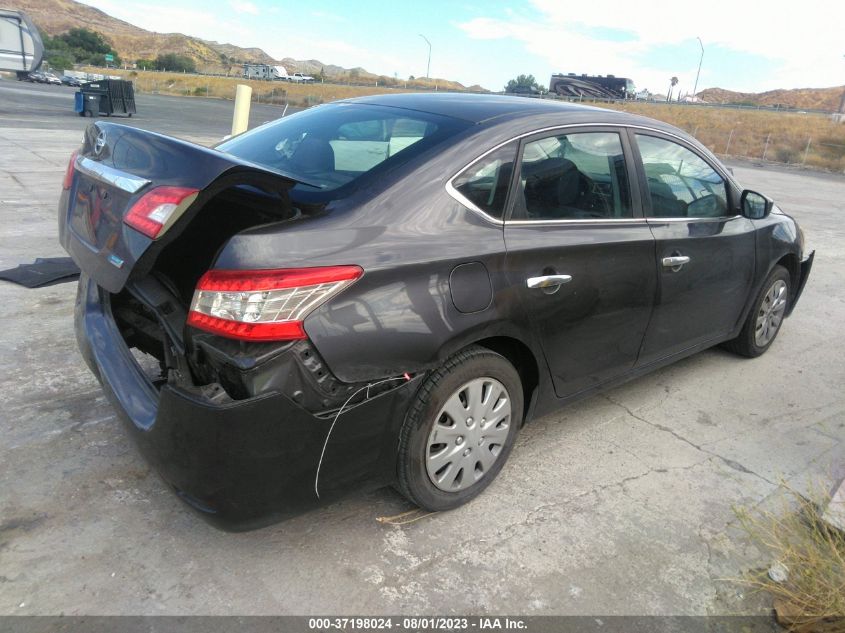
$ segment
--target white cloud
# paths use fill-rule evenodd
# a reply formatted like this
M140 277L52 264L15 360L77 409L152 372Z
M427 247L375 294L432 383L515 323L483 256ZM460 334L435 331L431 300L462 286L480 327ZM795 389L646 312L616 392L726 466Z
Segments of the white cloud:
M232 8L234 10L239 13L245 13L253 15L259 15L259 9L254 3L247 0L230 0L229 4Z
M538 15L515 14L503 19L480 17L459 25L469 37L480 39L513 39L522 43L526 49L562 72L609 73L632 76L638 84L654 91L666 91L668 71L644 67L640 60L654 47L693 41L699 36L705 43L705 62L702 80L710 76L706 47L714 45L768 58L782 66L776 77L748 77L748 86L758 89L781 87L836 85L845 81L841 28L845 21L845 9L841 3L818 0L807 0L790 7L739 0L710 0L706 2L686 2L674 0L652 0L648 2L631 2L627 0L594 0L578 4L556 0L532 0ZM683 59L669 60L685 89L691 91L700 51L695 45ZM619 42L584 33L595 33L598 28L630 32L632 40Z
M231 42L233 38L244 38L249 36L249 31L236 23L222 20L218 12L199 12L193 9L174 6L149 3L126 3L115 0L86 0L85 4L96 7L114 17L121 19L141 28L158 33L180 33L222 42Z

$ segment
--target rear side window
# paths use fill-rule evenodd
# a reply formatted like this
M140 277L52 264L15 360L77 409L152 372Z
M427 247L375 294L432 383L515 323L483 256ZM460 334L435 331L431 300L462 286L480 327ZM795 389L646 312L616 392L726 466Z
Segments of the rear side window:
M296 198L297 192L309 197L341 189L368 176L375 176L408 161L466 128L470 124L456 119L398 108L359 104L339 104L316 107L263 126L218 145L216 149L279 171L305 183L297 185L292 192ZM338 196L327 194L329 198Z
M636 134L637 142L642 159L652 206L650 216L655 217L722 217L728 215L726 184L720 175L700 156L678 143L657 137Z
M520 219L550 220L607 219L633 217L629 184L620 135L614 132L585 132L547 137L526 143L524 147L520 172L520 187L516 196L514 217Z
M509 184L513 174L513 166L516 155L517 143L511 142L499 148L477 161L454 178L452 185L460 194L477 207L489 215L499 219L503 219Z

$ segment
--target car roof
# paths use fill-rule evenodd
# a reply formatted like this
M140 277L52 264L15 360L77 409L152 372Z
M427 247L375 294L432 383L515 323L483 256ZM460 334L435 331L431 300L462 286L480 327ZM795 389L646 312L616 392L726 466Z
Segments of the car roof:
M587 122L593 113L597 115L596 119L621 123L640 124L647 123L653 127L658 127L677 132L674 127L648 118L623 112L552 99L545 99L489 94L457 93L403 93L376 95L345 100L341 103L358 103L402 108L457 118L477 124L488 122L497 119L513 119L555 114L576 119L580 122Z

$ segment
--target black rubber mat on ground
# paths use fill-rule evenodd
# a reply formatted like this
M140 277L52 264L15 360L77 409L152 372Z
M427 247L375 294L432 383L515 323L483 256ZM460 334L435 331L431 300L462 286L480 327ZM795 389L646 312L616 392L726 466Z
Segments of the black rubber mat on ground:
M6 280L30 288L37 288L75 280L79 277L80 271L70 257L58 257L56 258L37 258L33 264L22 264L15 268L6 270L0 271L0 280Z

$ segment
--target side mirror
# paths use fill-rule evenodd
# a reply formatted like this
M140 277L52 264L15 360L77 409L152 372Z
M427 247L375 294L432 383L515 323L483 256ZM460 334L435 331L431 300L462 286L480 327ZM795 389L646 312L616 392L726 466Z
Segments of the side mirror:
M746 189L741 193L740 204L741 212L744 217L751 219L763 219L769 215L773 207L773 200L757 192Z

